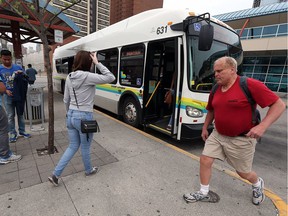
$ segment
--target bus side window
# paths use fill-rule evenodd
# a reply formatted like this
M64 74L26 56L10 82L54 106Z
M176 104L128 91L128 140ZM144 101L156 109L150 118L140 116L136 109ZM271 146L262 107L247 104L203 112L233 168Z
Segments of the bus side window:
M56 69L58 73L67 74L71 72L72 72L72 67L74 59L74 57L65 57L67 58L57 59L56 62Z
M120 80L120 84L135 87L141 87L143 80L144 57L144 44L135 44L137 45L132 45L123 47L121 50L121 56L120 71L123 72Z
M116 79L112 82L111 83L111 84L115 84L117 83L118 75L118 50L119 49L115 48L113 49L98 51L97 54L98 61L100 62L108 68L114 75ZM100 73L101 72L97 69L96 68L96 73Z

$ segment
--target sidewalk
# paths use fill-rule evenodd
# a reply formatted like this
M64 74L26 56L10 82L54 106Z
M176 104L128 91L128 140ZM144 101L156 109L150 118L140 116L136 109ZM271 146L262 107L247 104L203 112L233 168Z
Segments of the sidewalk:
M182 198L183 193L191 192L199 188L199 162L167 145L163 141L152 138L137 130L131 128L118 121L96 112L95 116L99 123L101 130L100 134L95 134L92 146L92 164L100 167L100 172L93 176L86 177L79 152L66 168L58 187L54 187L47 179L68 144L68 139L65 124L65 111L61 95L55 92L54 96L55 108L55 145L60 152L55 154L39 156L36 149L43 148L47 143L48 137L47 133L48 127L45 122L45 131L37 132L32 132L32 139L19 138L16 143L11 145L12 149L24 156L20 162L0 166L0 207L2 216L18 215L31 216L50 215L70 216L74 215L111 216L175 216L201 215L229 216L258 215L267 216L276 215L276 208L268 197L261 206L256 206L251 203L251 186L217 169L213 169L213 184L210 189L217 193L221 199L219 203L206 203L200 202L188 205ZM46 119L48 114L46 109Z

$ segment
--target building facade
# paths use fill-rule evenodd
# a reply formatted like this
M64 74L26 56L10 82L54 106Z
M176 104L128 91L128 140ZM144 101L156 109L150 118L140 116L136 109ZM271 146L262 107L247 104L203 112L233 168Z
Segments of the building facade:
M287 14L288 8L287 1L273 1L269 0L265 1L255 0L253 6L259 5L259 7L213 16L219 19L229 25L237 31L241 39L244 53L243 65L242 70L244 75L260 80L268 87L275 92L282 92L287 93L287 53L288 49L287 44L288 40L287 21Z
M269 5L277 3L285 2L288 0L254 0L253 3L253 8L266 6Z
M87 35L91 33L109 26L110 6L110 0L83 0L79 3L70 8L64 11L64 14L70 18L80 28L80 32L75 35L81 37L82 37ZM72 0L53 0L53 6L57 7L60 9L66 8L71 1Z
M110 24L113 24L127 18L147 10L158 8L162 8L163 6L163 0L145 0L145 2L140 0L111 0L110 19Z

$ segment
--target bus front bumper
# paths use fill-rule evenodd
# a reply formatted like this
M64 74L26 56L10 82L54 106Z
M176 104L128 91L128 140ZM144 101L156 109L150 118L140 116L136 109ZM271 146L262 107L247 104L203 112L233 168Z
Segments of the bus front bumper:
M201 136L203 124L182 124L181 133L181 139L196 139L201 138ZM211 133L214 127L211 124L208 128L209 135Z

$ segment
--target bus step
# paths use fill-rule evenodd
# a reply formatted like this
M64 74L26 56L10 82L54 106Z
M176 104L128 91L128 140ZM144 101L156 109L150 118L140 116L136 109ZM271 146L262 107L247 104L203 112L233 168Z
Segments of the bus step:
M168 135L171 135L171 131L170 131L165 128L160 127L154 124L147 124L146 126L147 128L151 128L162 133L164 133Z

